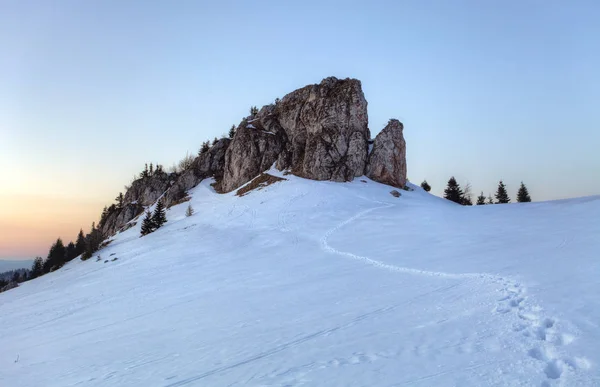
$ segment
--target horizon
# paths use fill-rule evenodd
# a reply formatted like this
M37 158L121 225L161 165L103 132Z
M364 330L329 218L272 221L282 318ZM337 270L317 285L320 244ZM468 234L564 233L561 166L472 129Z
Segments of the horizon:
M504 181L513 203L521 180L526 184L534 202L600 195L600 181L593 178L600 170L600 157L595 149L600 141L600 116L594 104L600 97L600 55L595 48L600 32L600 8L593 2L582 1L569 4L482 4L471 0L452 5L442 1L369 4L349 4L344 8L328 2L306 2L301 6L277 3L237 4L189 4L172 7L137 1L125 4L113 0L97 4L66 1L58 6L39 1L5 3L0 6L1 80L0 100L5 108L0 111L0 163L6 184L0 191L0 260L45 257L50 246L59 236L66 244L99 219L103 206L109 205L146 163L159 163L168 168L189 153L195 155L202 142L225 133L255 105L261 107L294 90L330 76L360 79L368 103L369 127L373 138L392 117L404 122L409 180L416 185L427 179L435 195L440 196L449 178L454 175L461 186L471 183L473 196L493 194L500 179ZM266 17L271 23L258 23Z

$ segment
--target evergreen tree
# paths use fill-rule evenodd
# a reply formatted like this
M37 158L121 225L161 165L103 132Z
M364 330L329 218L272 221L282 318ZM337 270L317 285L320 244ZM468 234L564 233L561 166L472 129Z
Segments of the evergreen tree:
M141 228L141 235L143 236L148 234L154 231L155 230L152 218L152 215L150 211L146 211L146 216L143 220Z
M203 154L209 151L210 147L210 143L208 141L204 141L206 142L203 142L201 148L199 152L199 155Z
M253 117L257 115L259 111L257 107L256 106L252 106L250 109L250 115L253 116Z
M152 216L152 220L154 228L156 229L160 228L163 224L167 222L165 210L165 208L162 200L158 200L156 207Z
M44 261L43 269L44 273L49 273L47 272L53 271L61 267L65 262L66 250L62 241L59 237L51 247L49 253L45 262Z
M75 246L75 256L78 256L82 254L85 250L86 243L85 240L85 236L82 229L81 228L77 238Z
M36 257L32 265L30 276L30 280L38 277L42 275L43 273L43 259L40 257Z
M150 163L149 169L149 173L151 177L152 176L154 172L153 163Z
M145 167L141 174L141 178L144 179L149 177L149 172L148 165L146 162Z
M527 202L531 202L531 198L526 187L522 181L517 195L517 202L522 203Z
M451 177L447 183L447 187L444 191L444 198L459 204L462 204L463 200L463 192L459 185L456 181L454 177Z
M77 256L76 252L76 248L74 243L70 241L66 248L65 259L66 262L70 261L76 257Z
M188 205L187 209L186 210L186 214L185 212L186 217L189 217L193 215L194 214L194 210L191 205L192 204Z
M155 170L155 174L162 174L163 172L163 166L159 164L157 164Z
M425 179L421 184L421 186L426 192L430 192L431 188L431 187Z
M108 210L107 206L105 206L102 212L100 219L99 224L104 224L108 215Z
M482 191L477 198L476 206L477 205L484 205L486 204L485 199L486 201L486 198L483 193Z
M495 197L497 201L496 203L501 204L505 204L510 202L510 198L508 196L506 188L502 180L500 180Z
M215 137L212 143L212 146L216 145L218 143L218 139L219 138Z
M492 194L489 194L487 199L487 203L485 204L495 204L493 199L491 195Z
M117 207L118 209L122 209L123 208L124 200L124 196L122 192L120 192L118 196L114 199L117 201Z
M103 236L101 231L96 227L95 223L93 223L90 233L86 236L85 241L85 250L81 258L84 260L91 258L94 253L99 250L101 244L103 240Z
M236 125L232 125L230 129L228 134L229 138L233 138L235 134L236 129L235 126Z

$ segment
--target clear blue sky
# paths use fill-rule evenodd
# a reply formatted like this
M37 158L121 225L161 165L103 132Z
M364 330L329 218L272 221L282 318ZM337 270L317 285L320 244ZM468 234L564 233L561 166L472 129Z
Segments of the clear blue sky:
M147 160L170 166L188 152L195 153L203 140L221 135L248 113L250 105L264 105L297 88L330 76L360 78L369 106L369 124L373 137L392 116L405 124L409 178L417 183L426 178L438 195L452 174L463 184L469 181L475 192L493 193L499 179L504 179L513 201L520 181L526 182L535 201L600 193L600 1L304 1L300 2L272 1L41 1L7 0L0 3L0 161L4 215L0 211L0 228L8 226L7 207L18 208L24 200L32 204L31 219L43 216L34 204L49 201L56 211L46 216L48 224L61 224L71 233L90 224ZM0 248L0 256L16 255ZM72 214L63 208L82 208Z

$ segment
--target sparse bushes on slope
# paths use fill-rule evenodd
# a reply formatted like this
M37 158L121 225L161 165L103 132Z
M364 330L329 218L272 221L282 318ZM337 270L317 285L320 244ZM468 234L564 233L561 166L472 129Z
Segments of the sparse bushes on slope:
M194 210L192 206L191 207L191 203L186 209L185 215L187 216L185 217L189 217L193 215L194 214Z

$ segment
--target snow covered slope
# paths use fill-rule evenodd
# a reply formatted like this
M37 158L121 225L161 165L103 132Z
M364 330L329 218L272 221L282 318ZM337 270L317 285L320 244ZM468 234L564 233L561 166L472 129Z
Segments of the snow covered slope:
M396 198L389 194L391 188L363 178L350 183L314 182L287 175L286 180L240 197L215 194L206 180L193 190L191 203L197 213L186 219L187 202L168 210L168 224L154 233L139 239L139 225L119 235L100 254L102 260L74 261L60 270L0 295L0 386L539 386L600 386L600 197L542 203L462 207L430 195L417 188Z

